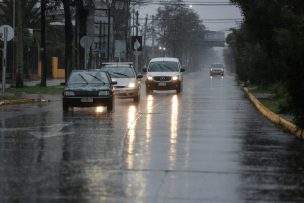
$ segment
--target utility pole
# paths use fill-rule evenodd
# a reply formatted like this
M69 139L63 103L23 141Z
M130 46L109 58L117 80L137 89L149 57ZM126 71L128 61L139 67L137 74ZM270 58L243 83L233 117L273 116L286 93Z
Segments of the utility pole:
M144 61L144 63L147 57L147 50L144 48L146 48L146 44L147 32L147 28L148 14L146 14L145 22L144 29L144 34L143 49L143 54L144 52L143 56L144 60L143 58Z
M154 21L154 15L152 15L152 53L151 54L153 58L154 56L154 50L155 36Z
M42 87L46 87L46 57L45 34L45 0L41 0L41 53L40 51L41 59L41 85Z
M102 56L101 58L102 43L102 21L100 21L99 24L99 45L98 49L99 49L98 53L98 57L99 63L98 63L101 68L102 61L101 63L102 59L101 60Z
M126 23L125 28L125 34L126 50L126 58L128 61L129 57L129 53L130 47L129 43L130 44L128 39L130 35L129 24L129 20L130 14L129 9L130 11L130 0L127 0L126 3L126 14L125 19Z
M75 66L78 68L80 68L79 52L80 50L80 29L79 24L80 24L79 20L80 16L80 10L79 12L80 7L79 2L80 4L79 0L76 0L75 3L75 8L76 6L75 13L75 30L74 34L75 38L74 45L75 49L74 50Z
M107 48L107 54L108 60L110 63L110 22L111 24L110 14L111 6L109 6L108 11L108 37L107 46L108 50Z
M13 0L13 29L15 33L16 21L16 0ZM15 57L16 59L15 54L15 36L13 39L13 48L12 46L13 51L13 55L12 57L13 61L12 62L13 70L12 72L14 76L15 74Z
M17 60L16 66L17 64L16 73L16 87L21 88L19 87L23 87L24 83L23 85L23 39L22 30L23 32L22 25L22 12L23 14L22 7L22 1L18 0L17 2L16 0L16 22L17 26L16 35L16 62Z
M138 32L139 22L138 21L139 13L140 12L136 11L136 36L138 36Z

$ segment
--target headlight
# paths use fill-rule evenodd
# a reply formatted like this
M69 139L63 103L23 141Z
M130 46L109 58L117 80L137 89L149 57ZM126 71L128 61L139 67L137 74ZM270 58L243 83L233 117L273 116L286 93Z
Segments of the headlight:
M173 76L172 79L174 81L178 80L179 79L178 76Z
M147 76L148 81L149 80L153 80L153 77L151 76Z
M75 96L74 92L72 91L65 91L64 94L66 96Z
M127 86L130 88L135 88L135 83L131 83Z
M109 91L100 91L98 95L101 96L108 96L109 95Z

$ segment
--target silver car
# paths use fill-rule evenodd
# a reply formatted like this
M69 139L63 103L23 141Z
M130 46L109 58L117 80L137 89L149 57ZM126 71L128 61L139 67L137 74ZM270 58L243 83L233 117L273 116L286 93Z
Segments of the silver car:
M112 62L108 63L103 63L101 69L101 70L106 71L111 75L112 81L116 81L117 83L114 87L114 89L115 97L120 98L132 98L137 103L140 99L140 93L141 83L140 78L144 77L142 76L144 75L137 74L132 62Z
M224 65L220 63L214 63L210 65L210 76L211 76L217 75L224 76Z

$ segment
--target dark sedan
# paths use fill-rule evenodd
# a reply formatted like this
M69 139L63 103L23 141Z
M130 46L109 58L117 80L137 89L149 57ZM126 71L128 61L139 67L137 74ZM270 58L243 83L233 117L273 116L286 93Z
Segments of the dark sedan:
M112 111L114 102L113 87L116 83L112 81L108 73L103 71L97 70L73 70L69 77L68 81L63 93L63 110L68 112L69 107L89 107L106 106L108 111Z

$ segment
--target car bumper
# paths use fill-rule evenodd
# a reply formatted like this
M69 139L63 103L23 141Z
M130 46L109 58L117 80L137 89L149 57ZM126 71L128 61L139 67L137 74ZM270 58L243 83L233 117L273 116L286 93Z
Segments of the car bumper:
M210 72L210 75L222 75L223 77L224 73L225 72Z
M138 89L136 89L132 88L134 89L124 88L118 88L120 89L115 89L114 94L115 92L115 97L120 98L133 98L137 96L138 96L140 90Z
M69 106L78 107L90 107L106 105L112 102L113 101L113 97L63 97L63 103L64 103Z
M150 81L146 81L146 86L153 90L174 90L178 88L181 84L181 81L177 80L178 81L168 81L164 82Z

